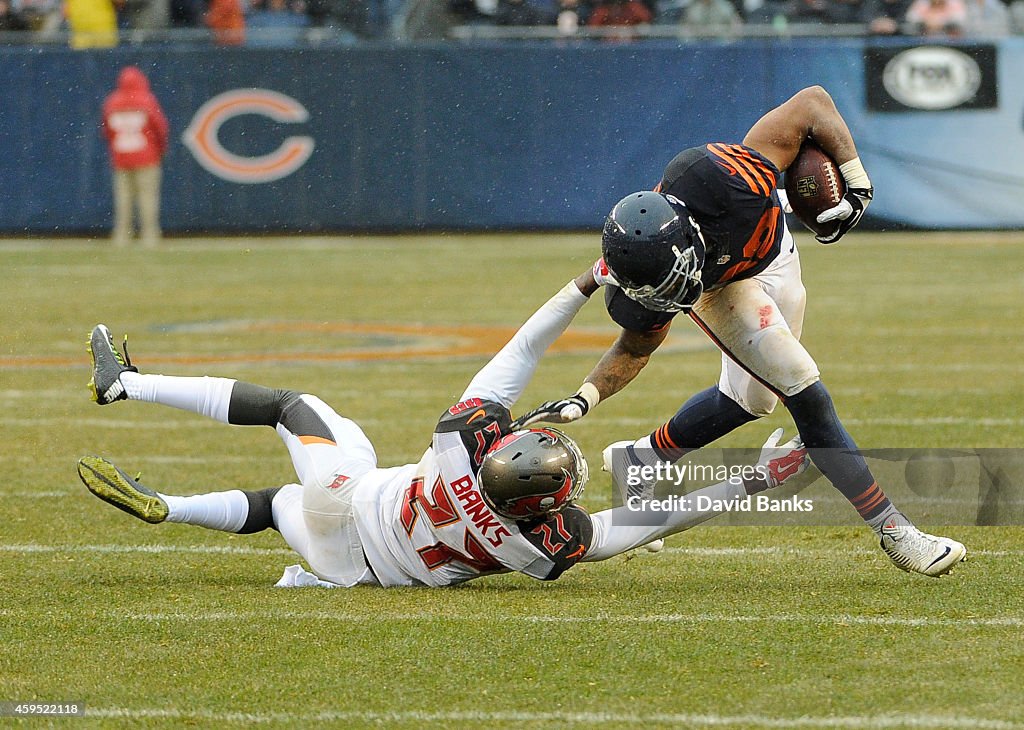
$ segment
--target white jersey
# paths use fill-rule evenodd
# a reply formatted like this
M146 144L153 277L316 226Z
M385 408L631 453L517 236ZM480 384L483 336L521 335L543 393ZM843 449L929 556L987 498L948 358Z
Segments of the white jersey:
M489 573L517 571L538 579L555 579L585 555L593 530L588 514L580 507L571 507L547 518L526 522L511 521L493 512L484 501L476 477L484 454L496 440L508 432L511 418L505 406L473 397L448 409L437 426L431 445L418 463L392 469L380 469L361 478L354 497L356 522L366 559L378 582L384 586L413 585L441 586L457 584Z
M297 521L285 519L287 510L274 517L282 534L323 580L341 585L374 584L385 586L449 586L491 573L515 571L543 580L555 579L579 561L602 560L703 522L715 513L699 509L669 513L655 525L639 524L624 506L591 514L573 503L556 513L528 521L512 521L495 514L484 501L477 478L485 453L512 428L509 407L518 399L543 354L588 299L571 282L537 311L471 381L459 402L443 414L434 431L431 444L417 464L379 469L373 448L359 427L313 396L301 396L317 418L291 416L290 426L305 429L306 437L280 424L278 429L294 452L304 455L296 467L303 483ZM315 429L326 425L327 439ZM735 497L726 489L721 499ZM321 464L320 474L310 466Z

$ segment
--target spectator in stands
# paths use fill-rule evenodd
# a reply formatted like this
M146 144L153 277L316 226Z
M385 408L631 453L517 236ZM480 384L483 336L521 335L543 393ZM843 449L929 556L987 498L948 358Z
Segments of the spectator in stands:
M552 21L549 15L527 0L499 0L493 17L495 25L506 26L534 26L547 25Z
M287 0L254 0L246 21L248 45L289 45L297 42L303 28L310 26L310 19L305 12L298 12L289 5Z
M162 169L161 164L168 145L168 123L160 105L150 89L149 81L140 69L134 66L127 66L120 72L115 90L105 98L102 111L102 131L108 143L113 174L114 212L113 241L116 246L126 246L132 235L134 212L138 209L141 241L145 247L156 247L161 235L159 220Z
M928 36L959 36L963 34L967 19L967 10L963 0L914 0L907 11L906 20L917 34Z
M633 26L650 23L653 18L653 13L641 0L598 0L594 5L593 10L588 21L589 27L614 26Z
M771 24L777 27L785 27L788 23L788 17L791 7L789 0L742 0L742 16L747 24Z
M0 0L0 31L6 32L11 31L26 31L30 29L28 21L18 12L12 8L10 0Z
M331 38L348 43L354 43L360 38L385 38L390 32L395 10L384 0L287 0L291 13L306 16L304 27L329 29ZM422 2L418 5L431 5L429 14L437 24L431 31L430 37L443 37L451 25L460 25L462 21L457 21L454 14L447 11L447 4L443 2ZM290 31L269 36L264 31L262 36L265 40L296 35L294 28ZM252 29L257 23L251 13L247 16L247 28ZM247 33L247 44L252 45L253 34ZM428 37L417 34L414 26L410 37ZM419 24L419 20L407 18L415 26ZM410 1L410 13L414 12L411 8L418 3ZM315 32L312 37L327 37ZM306 36L305 31L298 31L298 35Z
M115 6L111 0L65 0L64 10L71 36L70 41L71 47L77 49L115 47L119 41Z
M898 35L902 33L902 26L906 17L908 9L912 0L866 0L863 11L863 19L868 28L868 32L873 35Z
M1000 37L1010 34L1011 24L1009 12L1002 0L965 0L967 13L965 28L965 35L979 37Z
M331 0L331 17L333 24L347 30L356 36L366 38L380 35L379 26L381 22L378 18L387 11L379 0L375 2L370 0Z
M21 0L12 4L12 9L26 21L29 30L48 32L58 30L64 22L63 0Z
M169 6L170 24L172 28L190 28L201 26L204 10L204 4L203 0L170 0Z
M576 34L580 26L585 24L587 19L583 8L578 0L559 0L558 7L556 12L555 23L560 35L565 36L571 36Z
M152 30L168 28L170 18L169 0L119 0L117 11L120 29L135 29Z
M836 24L853 24L862 22L862 0L796 0L789 13L789 20L794 23L801 23L805 24L814 23L835 25Z
M497 9L497 0L449 0L443 5L451 17L451 22L457 25L478 24L490 24ZM410 7L429 4L440 7L436 2L430 2L411 0Z
M204 19L205 24L211 29L216 44L223 46L235 46L245 44L245 17L241 0L210 0Z
M733 31L742 25L742 20L735 6L728 0L692 0L686 8L684 12L682 21L685 26L700 31L717 34L723 34Z
M615 29L609 34L605 36L608 40L618 42L631 40L637 36L636 32L630 29L636 26L651 23L654 17L653 11L646 5L638 0L597 0L592 6L592 11L587 23L588 28L602 28Z
M306 4L306 13L309 19L310 26L317 28L322 28L329 24L331 16L331 4L330 0L309 0Z

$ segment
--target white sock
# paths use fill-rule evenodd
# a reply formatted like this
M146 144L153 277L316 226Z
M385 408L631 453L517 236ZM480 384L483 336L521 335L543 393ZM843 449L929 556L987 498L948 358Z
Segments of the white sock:
M245 524L249 510L249 502L244 492L237 490L185 496L160 495L168 505L169 513L166 521L194 525L222 531L237 533Z
M670 463L663 460L657 455L654 449L651 436L647 435L639 439L634 442L635 455L640 462L647 466L655 466L660 463Z
M128 371L121 373L120 380L129 399L157 403L196 413L227 423L231 392L236 381L232 379L209 377L184 377L137 373Z
M880 536L883 525L891 518L896 518L896 523L900 525L910 525L912 524L895 506L891 504L880 514L866 521L869 526Z

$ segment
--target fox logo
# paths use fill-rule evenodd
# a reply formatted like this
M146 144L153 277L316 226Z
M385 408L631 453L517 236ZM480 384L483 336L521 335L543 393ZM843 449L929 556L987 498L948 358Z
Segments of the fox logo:
M197 110L183 136L183 141L198 163L211 174L228 181L245 184L257 184L275 181L291 174L300 168L312 155L315 145L314 140L307 136L293 136L285 138L278 147L267 154L256 156L243 156L232 153L221 144L218 135L221 126L234 117L249 114L261 115L282 123L303 123L309 120L309 113L298 101L286 95L266 89L252 88L227 91L210 99Z

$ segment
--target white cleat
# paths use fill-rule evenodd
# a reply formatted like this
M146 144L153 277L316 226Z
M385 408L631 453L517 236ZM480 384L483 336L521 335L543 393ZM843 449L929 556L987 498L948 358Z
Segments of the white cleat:
M642 547L649 552L653 553L657 553L662 551L664 547L664 539L656 539L648 543Z
M900 514L887 520L881 529L881 547L897 567L905 571L919 573L933 577L939 577L949 572L956 564L966 560L967 551L964 545L952 539L930 535L921 531Z
M646 501L654 498L657 481L642 479L636 471L645 465L638 457L632 440L624 440L612 444L606 447L602 453L602 470L611 473L613 485L621 496L624 502L631 497Z
M654 495L655 482L629 485L627 470L630 465L640 465L639 461L635 459L635 454L631 453L634 441L630 440L624 440L612 444L605 448L602 454L602 470L611 473L613 483L618 491L626 497L635 495L641 499L651 499ZM662 551L664 547L664 539L656 539L642 546L645 550L651 553L657 553Z
M629 440L623 440L611 444L604 449L602 453L602 470L606 472L613 472L613 456L616 451L624 449L627 446L633 445L635 441ZM614 482L614 474L613 479Z

